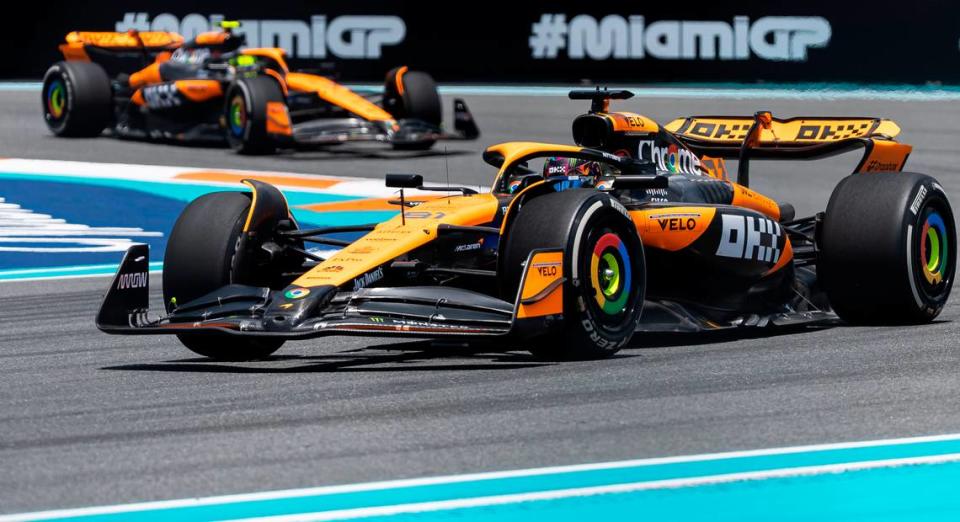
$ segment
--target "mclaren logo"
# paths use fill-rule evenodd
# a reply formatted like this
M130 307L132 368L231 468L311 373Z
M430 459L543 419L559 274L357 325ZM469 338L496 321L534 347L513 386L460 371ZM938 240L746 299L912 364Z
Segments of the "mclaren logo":
M132 273L122 274L118 277L117 286L118 290L141 288L146 288L148 285L148 272L141 272L139 273Z

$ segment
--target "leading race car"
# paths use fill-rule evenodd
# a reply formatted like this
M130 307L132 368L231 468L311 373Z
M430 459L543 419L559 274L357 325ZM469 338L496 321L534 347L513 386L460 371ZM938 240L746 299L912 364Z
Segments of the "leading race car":
M289 70L282 48L243 48L244 35L232 32L237 22L223 22L224 30L202 33L186 43L181 35L167 32L71 32L60 49L66 59L53 65L44 76L42 94L44 120L56 136L98 136L108 127L117 136L181 141L226 142L239 153L272 153L278 148L305 148L331 146L350 141L381 141L400 149L429 149L439 139L476 139L480 133L463 100L454 100L455 133L443 132L441 102L434 80L426 73L399 67L387 72L383 95L363 96L323 76Z
M301 230L277 188L255 180L245 181L251 192L219 192L199 197L184 210L171 233L164 261L163 294L167 313L159 317L148 314L146 245L129 249L96 317L99 329L113 334L175 334L193 352L219 359L242 360L266 357L288 340L344 334L499 340L503 346L521 346L548 358L595 358L616 353L636 332L682 332L832 322L838 317L852 324L926 323L938 315L948 298L955 273L956 233L952 208L941 185L929 175L900 172L912 147L893 141L900 127L886 119L819 117L777 119L762 111L751 117L706 116L678 119L662 126L639 114L609 111L609 100L631 97L629 91L572 91L571 98L592 100L592 109L572 123L576 146L526 142L503 143L486 149L484 160L499 170L488 194L461 187L424 187L420 175L387 175L387 186L400 188L398 216L381 224ZM776 201L748 188L752 158L814 158L863 147L859 166L836 186L824 212L797 219L790 204ZM426 200L403 192L412 188L460 193ZM341 249L325 259L304 246L308 242ZM724 158L739 158L735 181L728 175ZM364 234L357 240L342 239L348 233Z

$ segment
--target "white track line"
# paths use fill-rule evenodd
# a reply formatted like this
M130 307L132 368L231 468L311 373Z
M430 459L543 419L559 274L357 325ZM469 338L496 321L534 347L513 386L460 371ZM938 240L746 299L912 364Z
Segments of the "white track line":
M109 514L234 503L382 490L498 479L636 467L754 457L795 454L799 453L953 441L960 441L960 433L939 435L851 442L821 444L694 455L629 460L586 464L442 476L293 489L229 495L123 504L110 506L100 506L0 516L0 522L45 519L103 514Z

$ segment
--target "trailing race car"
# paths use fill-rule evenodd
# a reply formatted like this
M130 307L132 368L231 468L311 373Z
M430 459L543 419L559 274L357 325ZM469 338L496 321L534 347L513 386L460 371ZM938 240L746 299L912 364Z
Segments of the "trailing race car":
M223 22L223 31L202 33L186 43L181 35L168 32L71 32L60 48L66 60L54 64L43 77L43 118L56 136L99 136L107 127L117 136L185 141L224 142L241 153L272 153L278 148L322 147L352 141L385 141L400 149L428 149L439 139L476 139L480 134L463 100L454 100L455 133L443 132L441 101L434 81L428 74L399 67L387 73L383 96L362 96L324 76L290 71L282 48L242 48L245 36L231 32L237 22Z
M166 315L148 315L147 246L130 248L98 312L97 327L114 334L176 334L191 351L214 358L239 360L266 357L286 341L332 334L391 335L436 338L492 339L551 358L588 358L612 355L638 331L694 332L732 328L834 322L838 317L852 324L926 323L937 316L947 300L955 274L956 232L950 203L940 184L928 175L900 172L912 147L893 141L900 128L892 121L874 118L773 118L768 111L749 117L689 117L662 126L639 114L608 111L609 99L631 97L629 91L572 91L571 99L592 99L592 110L572 123L576 146L526 142L503 143L486 149L484 160L499 170L488 194L462 187L423 187L421 176L387 174L387 186L400 188L399 215L381 224L300 230L278 189L256 180L245 181L251 192L218 192L199 197L184 210L171 233L164 261L163 291ZM860 147L866 150L856 170L836 186L824 212L797 220L792 206L749 189L750 158L814 158ZM459 192L423 201L403 191L410 188ZM324 259L304 246L308 242L341 249ZM735 181L729 179L723 158L740 158Z

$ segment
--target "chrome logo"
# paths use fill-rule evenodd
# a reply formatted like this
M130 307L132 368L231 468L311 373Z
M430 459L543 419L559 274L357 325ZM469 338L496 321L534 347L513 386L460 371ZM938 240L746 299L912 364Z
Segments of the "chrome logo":
M631 281L631 269L630 258L625 245L617 235L612 233L607 233L599 238L593 250L591 260L591 279L595 294L595 299L604 313L611 315L623 312L626 307L630 293Z
M679 162L678 149L676 145L670 144L667 150L667 154L665 155L664 162L668 170L672 173L677 173L679 170Z
M948 265L948 250L946 226L940 214L936 212L931 212L927 216L920 233L920 264L924 277L929 284L934 285L942 282L945 269Z
M285 297L289 299L300 299L310 294L310 290L306 288L292 288L294 289L287 290L284 294Z

